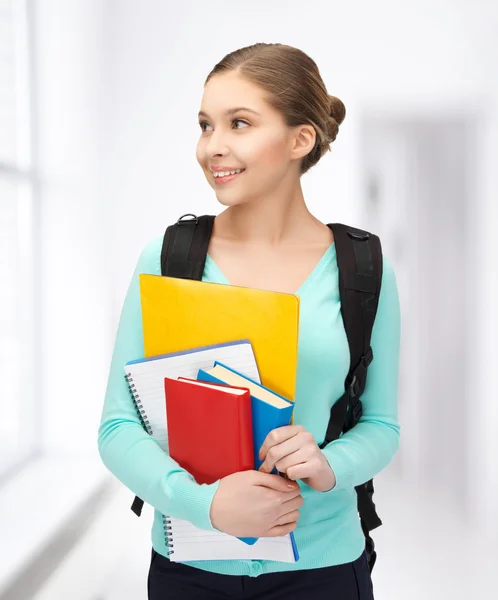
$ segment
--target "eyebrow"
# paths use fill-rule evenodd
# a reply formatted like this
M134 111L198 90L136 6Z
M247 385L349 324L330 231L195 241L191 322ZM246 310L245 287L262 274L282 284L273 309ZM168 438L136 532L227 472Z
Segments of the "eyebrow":
M225 116L231 116L237 112L240 111L245 111L250 112L256 115L261 116L260 113L259 113L252 109L245 107L236 107L234 108L229 109L225 112ZM199 117L203 116L209 118L208 114L202 111L199 111L198 115Z

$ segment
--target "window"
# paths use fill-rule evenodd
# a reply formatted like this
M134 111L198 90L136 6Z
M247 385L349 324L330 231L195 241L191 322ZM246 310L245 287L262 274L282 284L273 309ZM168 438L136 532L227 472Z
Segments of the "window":
M35 255L36 225L34 221L36 182L32 160L33 124L30 94L32 73L29 55L28 0L0 0L0 391L0 480L15 469L18 464L33 455L37 449L40 429L39 404L36 400L39 379L36 367L37 349L36 323L40 321L36 315Z

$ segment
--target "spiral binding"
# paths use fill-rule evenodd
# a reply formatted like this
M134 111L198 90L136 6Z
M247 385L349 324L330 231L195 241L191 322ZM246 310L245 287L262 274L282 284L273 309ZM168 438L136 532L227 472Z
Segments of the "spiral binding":
M127 382L132 398L142 425L149 435L152 435L152 430L134 383L131 373L126 373L124 377ZM170 555L174 553L173 546L173 541L171 533L172 529L171 524L171 520L168 516L162 515L164 533L165 537L165 545L168 547Z
M134 383L131 373L125 373L125 380L126 380L138 414L141 422L143 426L149 435L152 435L152 430L139 396Z
M171 519L170 517L163 515L163 524L165 539L165 544L169 550L169 555L172 555L174 552L174 547L172 534Z

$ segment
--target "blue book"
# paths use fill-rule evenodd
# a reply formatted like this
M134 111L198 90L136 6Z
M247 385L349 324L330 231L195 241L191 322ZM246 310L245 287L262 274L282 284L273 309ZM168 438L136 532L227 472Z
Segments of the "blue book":
M253 430L254 448L254 462L256 471L263 464L264 460L259 459L259 451L268 434L277 427L289 425L291 420L294 406L292 402L252 379L216 360L213 367L209 369L199 369L197 379L202 381L225 384L249 388L251 395ZM279 474L278 470L274 468L272 473Z
M259 451L268 434L274 429L281 426L290 425L294 404L286 398L248 377L216 360L212 369L199 369L197 380L214 383L219 383L249 388L251 396L254 447L254 457L255 471L265 462L259 458ZM293 532L289 532L295 557L298 554ZM239 538L249 544L254 543L259 538ZM280 474L274 466L272 473Z

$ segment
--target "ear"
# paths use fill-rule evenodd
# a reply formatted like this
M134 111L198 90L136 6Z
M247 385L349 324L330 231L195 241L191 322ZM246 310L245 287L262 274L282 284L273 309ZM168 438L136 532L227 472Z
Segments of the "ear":
M298 159L303 157L310 153L315 144L316 138L316 132L313 126L305 124L306 125L300 125L295 128L295 134L293 139L292 156L293 159Z

